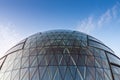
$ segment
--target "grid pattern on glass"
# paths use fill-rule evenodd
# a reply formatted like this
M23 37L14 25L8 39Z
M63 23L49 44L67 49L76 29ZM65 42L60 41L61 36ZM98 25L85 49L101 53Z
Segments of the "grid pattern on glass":
M77 46L75 47L80 46L87 46L87 36L83 34L76 32L64 31L66 32L58 31L60 32L54 31L56 32L45 32L42 34L37 34L28 38L27 42L26 40L25 48L41 47L50 46Z
M112 76L109 65L106 55L106 54L104 49L97 48L90 46L88 46L87 35L84 34L76 31L56 30L58 31L50 31L42 33L38 33L27 38L26 43L25 41L25 46L21 49L11 53L12 54L8 54L1 68L0 73L0 80L101 80L113 80L111 74Z
M97 42L92 40L88 40L89 46L91 46L102 49L111 53L114 53L112 50L103 44Z
M109 53L107 54L108 56L108 60L109 58L110 63L116 64L120 66L120 59L114 55Z
M55 48L51 48L47 48L46 49L42 48L43 50L36 49L38 50L36 51L30 49L26 50L30 52L23 51L25 50L15 52L15 53L8 55L6 60L3 66L1 71L1 75L5 75L3 79L7 79L6 80L10 77L12 80L16 79L21 80L26 79L24 80L35 80L33 79L37 78L37 80L52 80L52 79L56 80L60 79L67 80L88 80L90 79L97 80L99 76L100 78L102 75L103 79L103 80L110 79L108 80L112 80L111 75L109 68L109 66L105 55L103 58L103 55L106 53L100 53L103 54L102 56L96 55L97 52L101 52L100 51L99 49L96 49L96 53L92 48L89 52L88 50L87 52L88 48L80 48L82 47L76 48L75 47L69 48L61 48L61 47L57 49L55 46ZM34 54L35 52L35 56L30 54ZM2 76L1 77L0 79L2 80ZM39 52L42 51L43 53ZM99 73L102 72L103 74ZM76 51L75 53L73 52ZM26 53L27 55L24 54ZM11 60L10 62L8 61ZM22 53L22 57L21 55ZM30 79L29 78L30 75ZM43 51L44 50L46 51ZM11 73L13 74L10 74ZM18 79L19 78L21 79Z
M120 78L120 67L113 65L111 65L113 74L115 80L119 80Z

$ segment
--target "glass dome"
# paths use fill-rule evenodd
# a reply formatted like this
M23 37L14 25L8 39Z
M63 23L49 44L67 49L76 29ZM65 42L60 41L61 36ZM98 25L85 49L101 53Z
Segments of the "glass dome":
M52 31L41 32L33 35L21 41L9 50L6 53L1 59L0 57L0 80L120 80L120 59L116 56L112 50L100 41L93 37L83 33L77 31L65 30L50 30Z

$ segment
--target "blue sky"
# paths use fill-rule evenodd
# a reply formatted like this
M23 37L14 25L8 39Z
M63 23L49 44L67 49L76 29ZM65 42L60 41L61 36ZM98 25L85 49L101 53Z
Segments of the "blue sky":
M119 33L120 35L120 0L5 0L1 0L0 3L0 37L1 35L0 42L0 53L1 55L8 50L8 49L21 40L35 33L44 31L48 30L57 29L67 29L80 31L91 35L95 37L100 40L108 46L113 49L118 56L120 56L120 47L119 49L120 41Z

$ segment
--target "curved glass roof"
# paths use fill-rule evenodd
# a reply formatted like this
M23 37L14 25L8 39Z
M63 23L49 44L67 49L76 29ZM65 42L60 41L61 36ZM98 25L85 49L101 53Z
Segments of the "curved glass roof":
M0 59L0 80L120 80L120 58L117 57L111 49L104 44L99 40L91 36L77 31L67 30L53 30L49 31L37 33L21 41L6 52L6 54L1 58Z
M77 31L67 30L51 30L49 31L37 33L31 36L30 36L27 38L21 41L16 45L6 52L6 54L8 54L17 50L23 49L23 48L38 47L39 45L42 46L49 45L49 46L54 44L55 45L59 45L63 46L68 45L83 46L91 46L102 49L111 53L115 53L113 51L99 40L93 37L83 33ZM38 44L36 43L41 43L45 45ZM57 43L57 42L62 42L58 44Z

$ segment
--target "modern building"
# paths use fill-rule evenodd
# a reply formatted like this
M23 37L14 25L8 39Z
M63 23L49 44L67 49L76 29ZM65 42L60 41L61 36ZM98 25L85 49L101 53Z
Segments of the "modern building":
M83 33L77 31L65 30L50 30L52 31L41 32L31 36L21 41L9 50L8 50L4 56L0 58L0 80L120 80L120 58L116 56L112 50L100 41L93 37Z

